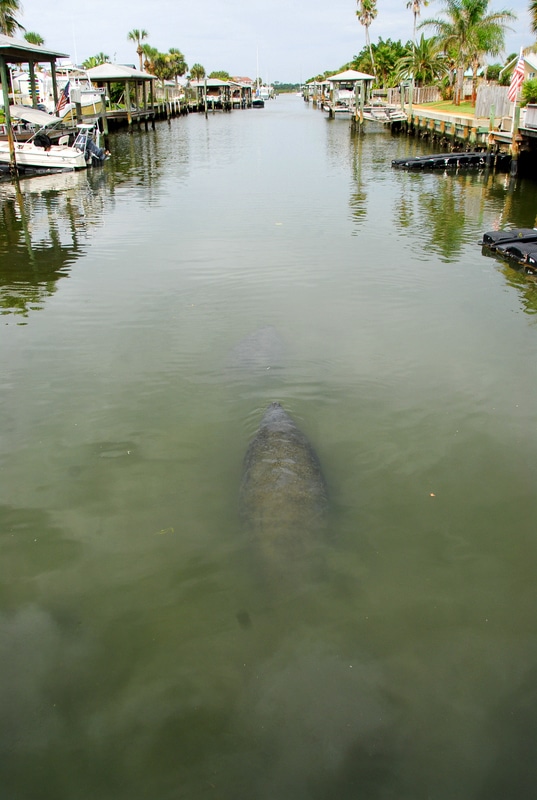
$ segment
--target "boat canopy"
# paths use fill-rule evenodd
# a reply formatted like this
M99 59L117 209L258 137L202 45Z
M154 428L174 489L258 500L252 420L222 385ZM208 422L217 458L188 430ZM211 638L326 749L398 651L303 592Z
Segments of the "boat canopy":
M18 105L10 105L9 108L11 118L15 119L22 120L33 125L37 125L41 127L47 127L61 122L61 119L58 117L28 106Z

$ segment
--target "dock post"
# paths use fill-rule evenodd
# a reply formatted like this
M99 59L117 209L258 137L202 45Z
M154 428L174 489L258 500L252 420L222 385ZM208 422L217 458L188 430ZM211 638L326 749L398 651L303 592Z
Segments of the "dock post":
M106 95L104 91L100 94L101 98L101 109L100 116L103 133L106 138L109 132L108 128L108 124L106 112Z
M125 85L125 90L124 95L125 105L127 113L127 117L128 127L129 133L132 133L132 117L130 101L130 82L126 80Z
M518 173L519 144L520 138L518 133L520 121L520 106L516 103L513 116L513 124L512 139L510 148L511 154L511 158L510 177L516 177Z
M9 90L8 73L5 58L0 55L0 80L2 85L5 119L8 141L10 156L10 174L17 176L18 172L15 154L15 145L9 110Z

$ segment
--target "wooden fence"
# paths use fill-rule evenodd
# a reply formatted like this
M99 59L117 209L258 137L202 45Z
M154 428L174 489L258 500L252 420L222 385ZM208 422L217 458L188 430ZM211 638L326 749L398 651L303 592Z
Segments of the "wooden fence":
M496 84L488 84L484 83L478 86L475 113L475 117L489 117L491 112L491 107L494 106L494 114L496 118L509 116L511 111L511 104L507 98L508 86L500 86Z
M413 94L413 104L417 104L417 105L430 102L437 102L443 99L439 89L434 86L429 86L427 87L414 87ZM387 102L391 105L400 105L401 101L401 94L399 88L392 88L387 90ZM405 102L408 102L408 87L405 93Z

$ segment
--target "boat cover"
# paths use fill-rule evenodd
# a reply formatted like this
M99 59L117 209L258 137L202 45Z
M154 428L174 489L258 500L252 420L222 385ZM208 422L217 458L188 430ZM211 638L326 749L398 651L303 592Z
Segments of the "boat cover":
M61 122L60 118L29 106L19 105L10 105L9 108L10 114L13 119L18 119L36 126L43 127L49 126Z

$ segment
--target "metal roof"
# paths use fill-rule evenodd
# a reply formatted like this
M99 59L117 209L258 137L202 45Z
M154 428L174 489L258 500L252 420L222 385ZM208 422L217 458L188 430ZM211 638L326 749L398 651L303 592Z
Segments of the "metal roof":
M68 54L50 50L42 46L31 44L23 40L17 39L0 34L0 55L4 57L7 62L12 63L16 63L48 61L52 61L58 58L69 58Z
M105 63L87 70L88 75L92 81L97 81L101 80L108 81L116 81L123 82L127 80L156 80L155 76L124 65Z
M349 69L335 75L329 76L326 79L326 81L331 82L347 82L358 81L373 80L376 78L374 76L365 73L350 69Z
M205 84L209 87L229 86L231 84L227 81L224 81L220 79L214 78L207 78L206 80L196 81L191 81L191 87L197 87L204 86Z

